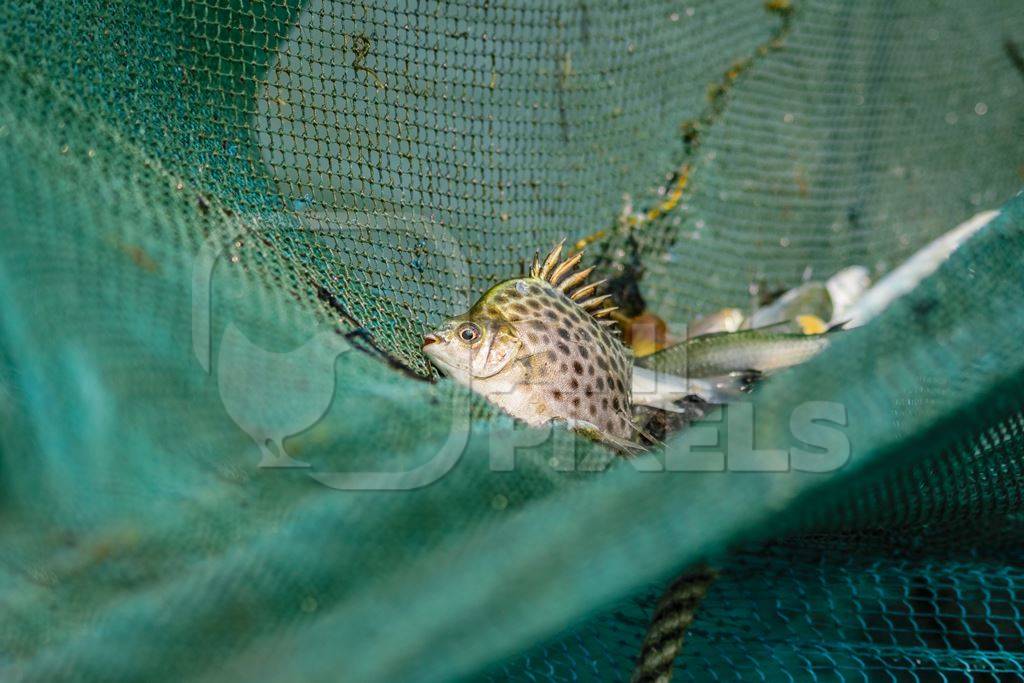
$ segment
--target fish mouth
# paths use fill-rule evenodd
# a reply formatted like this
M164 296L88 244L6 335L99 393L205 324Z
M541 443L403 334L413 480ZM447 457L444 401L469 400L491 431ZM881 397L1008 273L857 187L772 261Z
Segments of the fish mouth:
M444 362L440 357L439 351L443 346L443 339L439 336L432 333L424 335L421 347L421 351L429 360L433 365L447 375L447 369Z

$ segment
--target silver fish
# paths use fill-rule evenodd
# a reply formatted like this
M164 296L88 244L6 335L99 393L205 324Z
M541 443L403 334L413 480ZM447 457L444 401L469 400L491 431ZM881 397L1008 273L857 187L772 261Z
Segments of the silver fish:
M636 362L659 379L686 376L694 394L712 403L727 403L749 388L752 383L768 375L807 361L828 347L835 333L809 335L771 332L762 330L745 330L731 333L725 332L695 337L685 342L640 359ZM658 407L668 410L673 409L662 401Z

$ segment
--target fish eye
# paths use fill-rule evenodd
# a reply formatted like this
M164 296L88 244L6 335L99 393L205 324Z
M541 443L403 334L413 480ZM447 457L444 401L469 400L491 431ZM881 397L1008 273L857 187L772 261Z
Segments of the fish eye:
M481 333L480 329L476 324L467 322L462 324L457 331L459 337L463 342L471 343L479 339Z

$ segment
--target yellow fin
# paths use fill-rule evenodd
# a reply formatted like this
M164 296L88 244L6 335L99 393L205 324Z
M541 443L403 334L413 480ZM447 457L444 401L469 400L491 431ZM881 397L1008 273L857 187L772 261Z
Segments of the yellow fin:
M803 334L808 335L822 334L828 330L828 325L819 317L814 315L807 314L796 316L795 321L800 328Z

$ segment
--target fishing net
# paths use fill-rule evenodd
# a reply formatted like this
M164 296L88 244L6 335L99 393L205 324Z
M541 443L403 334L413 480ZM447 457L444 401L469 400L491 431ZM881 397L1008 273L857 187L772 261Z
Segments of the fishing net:
M0 10L0 536L0 670L5 680L259 680L628 679L660 589L693 562L709 559L719 571L675 667L678 679L954 680L1022 675L1024 647L1020 615L1023 426L1024 198L1019 197L1024 131L1024 15L1017 2L787 0L710 2L389 3L174 1L153 4L6 2ZM867 326L841 336L817 359L768 383L740 408L670 439L664 452L627 462L562 430L530 432L431 372L419 350L420 334L564 236L583 243L602 275L634 277L649 308L677 329L690 318L859 263L878 276L978 210L1003 207L1000 214L919 287ZM811 405L844 438L837 448L810 448L792 429L794 407Z

